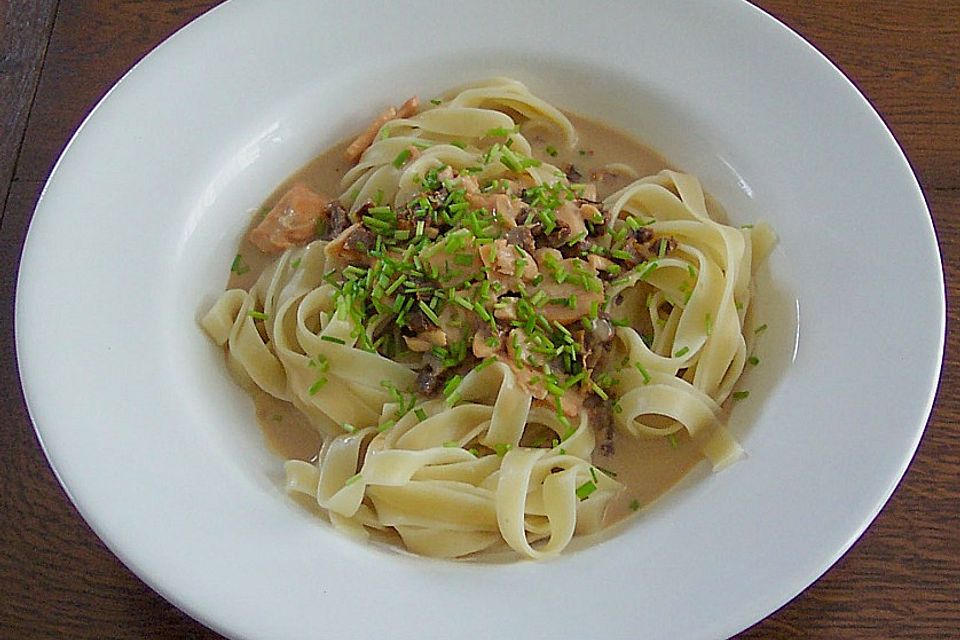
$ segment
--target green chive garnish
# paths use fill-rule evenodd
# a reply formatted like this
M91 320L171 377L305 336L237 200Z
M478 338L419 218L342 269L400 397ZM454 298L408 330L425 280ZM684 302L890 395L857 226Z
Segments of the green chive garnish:
M246 265L241 255L237 254L233 261L231 265L230 271L238 275L242 275L250 271L250 267Z
M409 149L403 149L395 158L392 163L393 166L398 169L402 167L410 157L412 154Z
M327 377L320 377L309 387L308 392L310 396L316 395L323 387L327 382Z
M636 362L634 366L639 371L643 378L644 384L648 384L651 380L651 377L644 367L642 366L640 362Z
M493 445L494 450L497 456L503 458L513 447L513 445L509 443L498 443Z
M576 488L576 495L581 501L586 499L593 493L597 490L596 484L592 481L588 481Z
M435 325L439 327L440 321L437 315L434 310L429 307L428 304L421 300L419 300L418 305L421 310Z

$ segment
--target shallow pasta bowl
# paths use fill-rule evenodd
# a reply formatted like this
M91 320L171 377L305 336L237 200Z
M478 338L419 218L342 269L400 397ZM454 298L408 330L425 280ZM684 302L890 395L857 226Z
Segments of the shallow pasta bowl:
M233 638L283 638L314 631L406 637L474 632L479 635L711 638L732 634L770 613L815 580L853 543L886 501L913 455L931 406L942 351L944 316L942 276L932 225L915 179L895 140L853 86L811 47L763 13L741 2L650 3L552 9L509 3L386 6L233 1L192 23L136 66L91 114L60 159L38 205L23 255L17 298L17 344L27 404L50 462L79 510L112 550L144 580L191 615ZM499 74L515 76L551 102L629 131L685 171L696 174L737 224L765 218L781 240L770 259L762 306L768 328L758 348L763 361L743 384L752 391L730 419L749 456L717 476L699 468L677 489L605 541L548 562L489 565L430 561L348 541L282 495L281 462L265 449L248 399L228 377L219 351L201 334L196 321L216 297L249 214L276 184L317 153L360 128L378 109L416 92L425 97L462 82ZM908 267L889 256L911 256Z

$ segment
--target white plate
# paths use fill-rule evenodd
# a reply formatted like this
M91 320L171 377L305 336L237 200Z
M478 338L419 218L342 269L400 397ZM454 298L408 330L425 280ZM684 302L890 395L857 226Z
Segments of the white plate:
M306 634L388 637L445 636L715 638L735 633L774 611L821 575L860 535L895 488L918 444L936 388L944 334L944 298L937 244L920 189L899 147L869 104L831 64L792 32L750 5L735 1L612 3L456 3L256 2L236 0L193 22L136 66L87 118L52 174L31 225L21 265L16 314L17 345L27 404L50 462L78 509L115 554L161 594L209 626L235 638L298 638ZM701 472L608 541L550 562L489 566L430 561L354 544L290 502L280 489L280 464L263 446L249 402L228 377L220 355L195 322L221 288L247 215L278 182L319 151L356 129L385 104L495 74L514 75L556 103L631 131L685 170L698 174L738 224L765 217L782 237L771 262L761 366L752 371L750 400L740 403L732 419L750 457L715 477Z

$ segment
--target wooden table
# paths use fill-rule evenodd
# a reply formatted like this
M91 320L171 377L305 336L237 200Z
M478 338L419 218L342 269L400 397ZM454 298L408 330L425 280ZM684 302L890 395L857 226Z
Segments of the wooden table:
M30 423L20 390L13 341L13 301L19 254L36 200L55 160L79 123L106 91L134 63L178 28L217 3L212 0L12 0L0 6L5 15L0 66L0 283L0 601L0 638L213 638L220 637L177 610L140 581L107 550L77 514L48 467ZM942 638L960 636L960 398L960 379L956 366L960 337L952 330L948 332L940 393L918 453L898 491L862 539L822 578L779 612L738 636L744 638ZM813 3L796 0L762 0L757 3L807 38L852 78L885 119L904 148L923 185L940 239L949 298L960 292L960 2L956 0L839 0ZM950 329L957 312L949 311Z

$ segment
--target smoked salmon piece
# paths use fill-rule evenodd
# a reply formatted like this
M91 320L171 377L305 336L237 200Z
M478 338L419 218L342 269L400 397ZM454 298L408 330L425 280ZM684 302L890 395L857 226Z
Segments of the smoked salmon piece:
M292 247L304 244L317 236L317 220L325 214L330 199L301 184L297 184L285 193L259 224L248 234L252 244L265 253L277 253Z
M347 159L352 162L356 162L366 149L372 144L383 125L396 118L407 118L416 114L419 107L419 101L417 96L413 96L405 102L398 108L391 106L374 119L365 131L348 146L345 154Z

